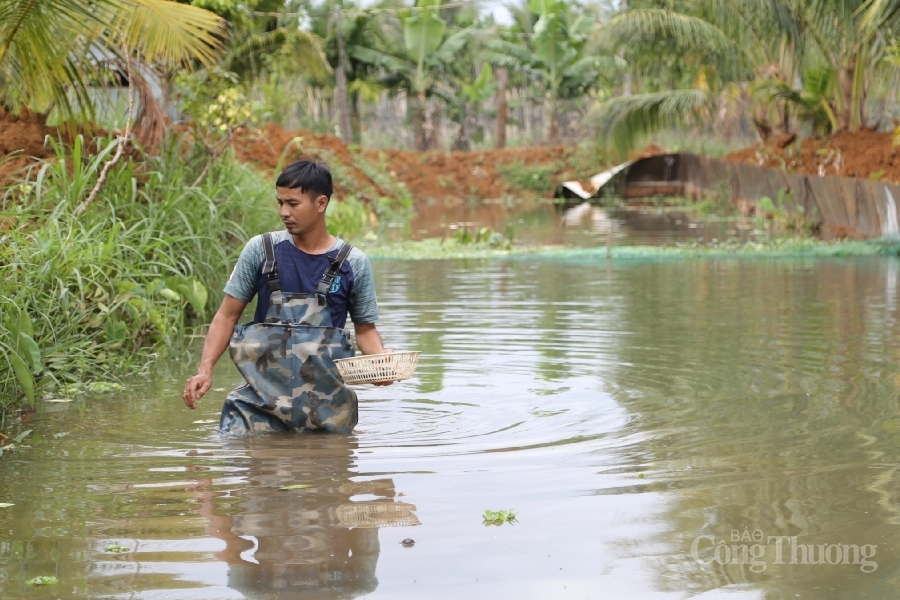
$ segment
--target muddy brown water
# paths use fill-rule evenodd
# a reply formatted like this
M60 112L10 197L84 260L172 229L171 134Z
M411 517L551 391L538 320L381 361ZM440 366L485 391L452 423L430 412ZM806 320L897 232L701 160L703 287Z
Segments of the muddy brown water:
M532 259L440 262L376 261L384 336L393 348L423 351L416 378L385 388L360 388L361 421L353 436L305 435L228 441L214 431L221 401L238 379L230 363L220 362L213 390L195 413L185 409L178 395L193 353L171 364L171 373L135 387L133 394L112 394L60 404L43 403L27 424L35 433L29 448L0 459L0 501L16 505L0 510L0 598L166 599L345 598L730 598L896 598L900 592L900 405L898 261L891 259L716 259L583 262ZM483 510L515 509L515 524L484 525ZM39 575L58 577L58 584L35 588L24 582Z
M419 239L456 236L463 227L473 236L483 227L513 237L515 242L528 245L559 245L589 247L606 244L608 234L612 245L657 245L683 243L706 243L729 240L754 241L773 234L757 229L758 223L753 219L744 217L720 218L689 213L653 205L653 201L612 209L603 208L589 203L572 204L563 209L548 201L512 203L494 202L462 205L433 202L418 206L416 214L409 226L396 225L395 236Z

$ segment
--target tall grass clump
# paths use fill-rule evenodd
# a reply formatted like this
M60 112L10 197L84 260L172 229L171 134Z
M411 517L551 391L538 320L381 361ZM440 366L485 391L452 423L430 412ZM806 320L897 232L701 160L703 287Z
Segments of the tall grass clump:
M220 289L248 232L274 228L277 222L271 183L225 154L196 185L192 186L204 166L190 159L193 150L184 140L168 139L158 157L120 163L111 172L97 199L77 217L76 209L94 185L103 164L115 147L115 142L99 141L100 152L89 154L81 137L69 149L54 143L55 159L36 165L0 196L0 420L18 401L33 401L45 394L69 393L93 382L107 382L144 370L154 356L181 345L187 327L205 321L220 299Z

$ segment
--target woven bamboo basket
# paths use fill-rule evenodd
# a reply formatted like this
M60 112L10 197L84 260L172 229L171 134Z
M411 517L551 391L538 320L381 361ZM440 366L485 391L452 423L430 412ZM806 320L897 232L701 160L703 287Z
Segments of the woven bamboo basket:
M346 384L357 384L387 381L398 381L411 378L415 372L420 352L416 351L400 352L364 355L345 359L336 359L334 362L341 376Z

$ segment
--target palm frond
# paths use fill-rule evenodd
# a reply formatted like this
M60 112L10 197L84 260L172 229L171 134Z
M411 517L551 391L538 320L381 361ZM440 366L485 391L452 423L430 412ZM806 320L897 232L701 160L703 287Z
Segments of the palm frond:
M221 47L225 31L225 22L214 13L188 4L183 4L169 0L119 0L121 8L116 11L112 21L114 30L118 31L128 49L139 54L147 63L160 61L172 64L186 64L195 59L208 66L213 63Z
M0 100L11 106L30 105L34 107L45 107L53 103L66 115L91 112L86 88L91 81L100 78L101 70L89 52L91 41L102 29L103 22L98 18L102 10L93 13L79 3L63 0L12 0L0 3L0 81L4 81L0 93ZM103 0L95 6L99 9L110 8L110 4Z
M488 51L487 51L480 54L483 59L490 64L500 67L504 67L509 69L522 68L522 63L517 59L509 55Z
M355 59L361 62L375 66L380 67L392 72L408 72L412 67L410 64L394 56L371 48L366 48L357 46L349 49L350 55Z
M710 105L711 97L708 91L690 89L648 93L610 99L598 106L589 116L589 121L593 126L602 142L613 147L623 158L638 145L642 137L664 128L684 126Z
M538 57L525 45L503 40L492 40L486 46L488 55L494 58L493 63L502 66L516 66L533 65L539 61ZM499 64L500 59L509 64ZM503 60L501 57L507 57Z
M385 89L384 85L378 81L363 79L356 79L348 83L347 89L349 93L357 94L363 102L374 103L378 101Z
M266 32L245 34L229 51L223 61L224 69L231 71L241 71L255 57L264 54L270 54L277 51L288 53L296 70L303 72L315 80L322 80L332 71L322 47L322 41L315 33L282 27Z
M598 55L594 56L586 56L568 65L563 71L563 76L567 78L579 78L594 74L602 74L610 76L625 69L627 64L622 58L614 55Z
M900 0L867 0L860 9L861 15L861 25L871 30L877 29L889 24L896 28L900 19Z
M434 53L429 55L426 60L431 64L440 65L449 62L462 51L471 38L473 33L472 29L466 28L447 37Z
M689 48L720 54L735 50L733 43L722 30L704 19L690 15L662 9L633 9L616 16L605 26L599 29L597 35L609 37L621 44L639 39L654 39L662 37L670 38Z
M146 63L159 61L182 65L194 60L211 62L221 44L225 23L211 12L168 0L98 0L88 3L77 0L0 0L0 101L13 106L45 107L53 104L64 118L89 119L94 109L88 93L88 87L104 81L105 64L117 59L125 52Z

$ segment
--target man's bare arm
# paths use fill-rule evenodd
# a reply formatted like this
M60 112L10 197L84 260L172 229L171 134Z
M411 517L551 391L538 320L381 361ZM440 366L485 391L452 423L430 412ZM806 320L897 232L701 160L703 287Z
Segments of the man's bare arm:
M384 347L382 338L376 327L375 323L354 323L354 328L356 336L357 344L363 354L376 354L388 352Z
M360 350L365 354L373 354L388 353L392 350L384 348L382 338L374 323L354 323L357 344ZM389 385L394 382L386 381L388 382L376 382L375 385Z
M210 388L212 384L212 369L227 347L235 327L240 319L247 303L226 294L224 299L212 321L204 343L197 374L186 381L183 397L186 407L195 410L195 401L200 399Z

